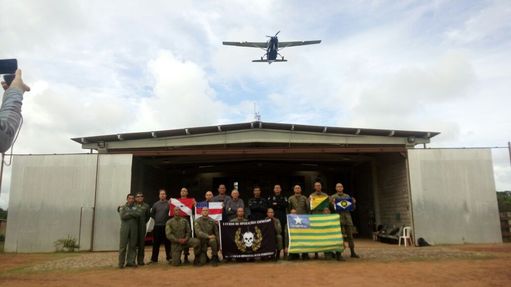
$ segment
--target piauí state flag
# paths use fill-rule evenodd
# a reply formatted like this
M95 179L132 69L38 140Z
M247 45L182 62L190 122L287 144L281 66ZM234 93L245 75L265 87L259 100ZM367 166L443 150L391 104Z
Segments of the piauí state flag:
M310 204L311 210L322 210L329 207L329 197L326 195L320 195L312 194L310 197Z
M339 218L340 214L317 214L313 215L307 214L287 214L288 225L289 243L288 253L299 253L320 252L337 251L342 252L344 248L343 243L343 238Z
M171 198L170 201L169 212L169 216L172 217L174 216L174 211L175 207L179 207L180 211L178 215L182 217L191 216L192 216L192 212L194 203L195 203L195 199L193 198Z
M352 211L353 209L353 205L352 198L336 198L335 201L335 209L337 212L344 211Z
M196 219L202 216L201 214L203 208L208 207L209 209L209 217L210 217L216 221L222 221L223 203L221 202L215 202L201 201L196 204L195 209L195 217Z

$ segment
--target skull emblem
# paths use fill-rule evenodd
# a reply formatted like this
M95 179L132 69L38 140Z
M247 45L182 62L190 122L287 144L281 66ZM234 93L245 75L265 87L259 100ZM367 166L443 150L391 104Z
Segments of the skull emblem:
M245 232L243 235L243 240L245 244L246 247L252 247L252 246L254 242L254 235L253 233L249 231L250 232Z

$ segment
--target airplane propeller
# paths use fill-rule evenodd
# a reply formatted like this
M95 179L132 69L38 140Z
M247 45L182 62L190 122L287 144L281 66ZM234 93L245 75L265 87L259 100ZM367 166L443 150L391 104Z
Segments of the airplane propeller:
M277 37L277 36L280 32L279 30L274 36L270 36L266 35L266 37L273 38L273 37Z

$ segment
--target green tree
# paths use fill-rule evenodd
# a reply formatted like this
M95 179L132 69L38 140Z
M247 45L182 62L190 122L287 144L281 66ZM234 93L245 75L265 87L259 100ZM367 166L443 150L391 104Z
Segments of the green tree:
M511 212L511 191L506 191L502 192L497 192L498 207L500 212Z
M2 210L4 209L0 208L0 219L7 219L7 217L8 211L6 210Z

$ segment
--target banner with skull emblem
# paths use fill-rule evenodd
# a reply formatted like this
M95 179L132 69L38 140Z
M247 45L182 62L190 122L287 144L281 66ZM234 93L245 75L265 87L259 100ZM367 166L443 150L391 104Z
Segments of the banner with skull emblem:
M241 222L221 222L221 237L222 253L224 258L251 258L267 256L274 256L276 249L276 243L275 228L271 219L266 219L264 220Z

